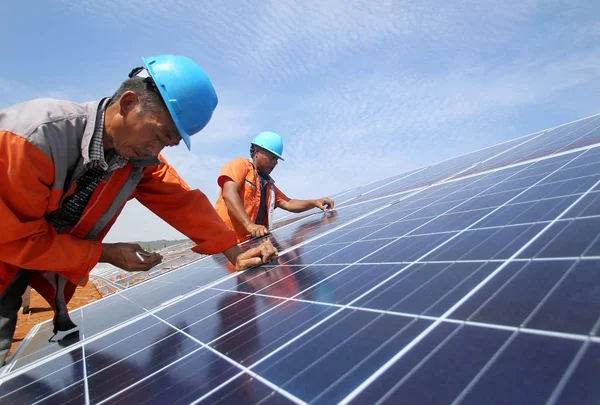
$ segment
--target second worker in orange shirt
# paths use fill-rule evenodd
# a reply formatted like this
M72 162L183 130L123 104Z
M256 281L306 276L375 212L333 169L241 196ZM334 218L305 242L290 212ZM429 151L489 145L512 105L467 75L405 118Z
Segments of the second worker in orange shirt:
M238 244L253 237L260 237L268 234L271 227L274 209L279 208L296 213L303 212L315 207L324 210L334 208L334 202L329 198L321 198L313 200L306 200L290 199L274 185L274 181L270 175L280 160L282 160L283 144L281 137L273 132L266 131L257 135L251 144L250 152L251 160L241 157L234 159L223 166L217 181L221 189L216 205L217 212L227 225L237 233Z

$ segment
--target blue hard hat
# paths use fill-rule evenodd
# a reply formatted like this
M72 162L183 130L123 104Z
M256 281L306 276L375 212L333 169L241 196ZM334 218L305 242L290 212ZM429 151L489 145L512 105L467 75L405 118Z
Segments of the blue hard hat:
M268 131L264 131L257 135L251 143L262 148L267 150L277 156L279 159L284 160L282 157L283 149L283 142L281 137L277 134L273 132Z
M190 150L190 137L201 130L208 124L217 105L218 99L214 88L205 72L194 62L186 57L173 55L161 55L156 57L142 58L148 72L154 81L185 144Z

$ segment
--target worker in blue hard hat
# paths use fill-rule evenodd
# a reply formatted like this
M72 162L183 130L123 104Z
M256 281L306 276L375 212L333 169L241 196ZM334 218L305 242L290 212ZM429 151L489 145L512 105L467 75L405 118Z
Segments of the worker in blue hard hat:
M106 262L128 271L146 271L160 263L162 258L159 254L145 252L138 244L101 242L127 201L134 198L196 243L195 251L204 254L223 253L238 270L269 261L277 252L270 242L244 252L237 245L236 236L220 218L204 194L190 188L160 154L163 148L179 144L181 140L190 148L190 138L207 125L218 102L216 92L204 71L190 59L180 56L162 55L143 59L144 66L133 70L112 96L84 104L52 99L37 99L0 110L0 285L0 366L10 346L23 293L29 284L42 294L56 311L54 322L55 331L66 331L76 326L69 320L66 304L73 295L76 285L86 285L90 271L99 262Z
M310 200L289 199L275 184L270 174L277 165L279 160L283 160L283 142L280 136L274 132L266 131L257 135L251 143L250 150L250 160L241 157L233 160L223 166L217 181L221 189L216 205L217 212L228 226L232 230L237 234L238 242L242 242L252 237L260 237L268 234L271 227L274 209L279 208L296 213L303 212L315 207L324 211L334 208L334 201L327 197Z

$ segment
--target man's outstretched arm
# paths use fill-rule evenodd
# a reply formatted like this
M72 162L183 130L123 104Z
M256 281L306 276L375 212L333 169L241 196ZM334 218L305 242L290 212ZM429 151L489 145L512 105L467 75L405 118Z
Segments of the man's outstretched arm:
M329 198L325 197L320 199L310 200L303 200L291 199L287 201L283 201L279 203L278 207L290 212L297 213L303 212L308 210L312 208L318 208L324 211L334 208L334 201Z

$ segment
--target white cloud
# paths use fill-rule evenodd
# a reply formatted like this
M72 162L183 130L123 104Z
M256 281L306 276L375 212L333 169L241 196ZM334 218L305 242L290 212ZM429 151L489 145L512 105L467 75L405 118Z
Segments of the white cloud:
M65 85L60 88L36 88L31 85L14 80L9 80L4 78L0 78L0 108L6 107L35 98L52 98L64 100L83 101L88 101L94 99L85 89L75 88L69 85Z
M133 241L147 241L163 239L168 240L184 239L184 236L142 205L136 200L132 200L127 204L119 217L105 238L105 242L109 243Z
M172 148L164 151L164 155L170 165L172 165L191 188L197 188L203 191L208 196L211 201L215 202L218 191L218 186L216 181L220 168L225 162L218 156L201 152L193 153L189 152L182 144L181 147Z
M255 98L247 100L248 96L233 93L227 89L218 92L219 99L219 103L210 122L204 130L192 138L192 151L202 151L203 148L221 146L230 142L235 142L241 138L253 135L261 127L258 122L260 109L264 102L263 98Z

